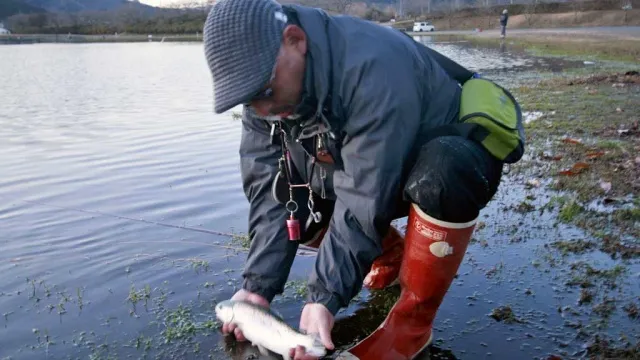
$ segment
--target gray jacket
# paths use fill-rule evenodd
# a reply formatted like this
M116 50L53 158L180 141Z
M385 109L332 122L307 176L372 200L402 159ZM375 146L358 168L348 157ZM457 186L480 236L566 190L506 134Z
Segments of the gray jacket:
M500 17L500 22L501 26L507 26L508 20L508 14L504 14L503 12Z
M404 34L361 19L343 16L330 16L321 10L288 4L287 10L295 13L308 38L308 69L305 79L307 94L317 100L317 110L309 119L297 122L295 134L311 130L314 125L323 124L329 149L336 162L327 169L326 181L321 180L319 171L315 170L311 187L320 195L323 185L328 199L336 200L329 227L318 253L317 261L308 281L309 301L322 303L334 314L358 293L374 259L381 254L381 241L403 201L402 193L404 182L414 162L417 151L429 136L430 130L439 125L454 122L458 117L460 88L430 56L425 47ZM289 215L284 206L271 196L271 186L278 169L278 160L282 155L281 145L270 136L270 124L256 116L248 107L244 109L240 151L243 186L250 205L248 226L251 244L244 273L243 288L262 295L271 301L275 295L282 292L298 247L296 242L289 241L285 222ZM295 167L303 175L310 171L311 163L301 148L309 138L291 145ZM306 205L306 198L301 198L298 204Z

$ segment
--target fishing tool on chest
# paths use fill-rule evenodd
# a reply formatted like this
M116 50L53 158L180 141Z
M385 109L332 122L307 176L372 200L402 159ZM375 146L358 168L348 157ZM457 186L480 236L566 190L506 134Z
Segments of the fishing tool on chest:
M311 167L307 182L300 184L294 184L292 178L293 178L291 153L289 147L289 140L280 123L272 123L271 135L274 136L277 130L280 134L282 147L282 156L279 160L279 173L284 175L288 184L289 194L289 198L285 205L286 209L290 214L286 222L288 232L289 240L294 241L300 240L301 235L300 228L300 221L295 217L300 205L294 200L293 190L296 188L307 188L309 192L307 207L314 222L319 223L322 221L322 214L318 211L314 211L314 194L311 185L311 180L313 176L316 165L316 161L327 162L327 159L332 160L330 154L325 150L320 134L315 137L314 149L317 155L324 158L320 159L305 150L305 152L311 159ZM321 184L321 197L324 199L326 195L325 191L324 182L326 178L326 171L322 166L320 170Z

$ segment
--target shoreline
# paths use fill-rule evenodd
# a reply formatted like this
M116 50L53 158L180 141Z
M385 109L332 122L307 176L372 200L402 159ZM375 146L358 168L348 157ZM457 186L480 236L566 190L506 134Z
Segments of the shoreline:
M0 35L0 45L5 44L59 43L87 43L118 42L153 42L176 41L202 41L202 33L185 33L183 34L100 34L96 35L86 34L18 34ZM507 40L522 38L542 38L553 41L553 37L560 36L583 40L609 40L640 41L640 26L575 26L571 27L526 28L528 29L507 27ZM499 29L485 29L480 31L464 29L456 30L438 30L431 32L423 32L403 31L409 36L450 36L454 35L489 40L500 40ZM382 27L391 25L380 23Z
M0 35L0 45L38 44L43 43L85 44L90 43L116 43L139 42L173 42L177 41L186 42L202 42L202 34L178 34L174 35L150 34L89 35L77 34L12 34L10 35Z

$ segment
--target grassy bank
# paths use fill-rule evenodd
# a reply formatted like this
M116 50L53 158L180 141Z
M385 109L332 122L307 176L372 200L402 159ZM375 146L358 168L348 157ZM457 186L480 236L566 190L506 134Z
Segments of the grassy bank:
M511 29L546 28L569 27L598 26L636 26L640 25L640 10L631 10L627 11L619 10L608 10L604 11L594 11L555 13L528 14L524 13L512 13L509 19L508 26ZM485 29L495 29L500 27L499 20L500 13L486 15L459 15L453 14L448 17L432 20L435 27L439 30L470 30L478 28Z
M527 125L527 136L534 151L530 153L531 159L517 166L522 170L533 167L538 168L537 175L528 180L529 186L537 187L544 183L551 189L566 194L555 197L546 207L559 209L559 221L577 225L601 240L598 244L599 249L615 257L630 258L640 257L640 163L640 131L637 114L640 110L640 73L631 69L624 73L601 74L544 81L538 84L518 87L514 92L526 111L538 113L537 118Z
M610 60L634 62L640 62L640 40L636 40L616 39L604 37L596 37L572 34L571 35L553 34L508 34L507 38L503 40L496 36L480 35L460 35L475 44L491 46L500 46L501 42L507 42L511 48L525 50L536 55L567 56L578 56L585 59L596 60Z

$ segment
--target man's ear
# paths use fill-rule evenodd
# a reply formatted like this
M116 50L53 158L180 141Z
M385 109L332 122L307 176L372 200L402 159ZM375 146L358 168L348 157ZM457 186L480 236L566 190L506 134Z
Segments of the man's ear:
M299 26L292 24L286 26L283 32L283 45L293 47L302 54L306 54L307 45L306 40L306 35L304 31Z

